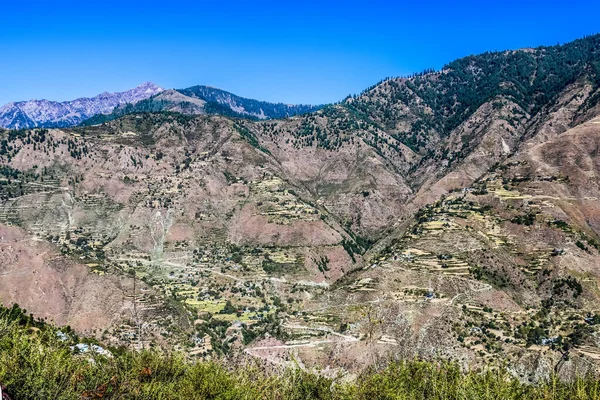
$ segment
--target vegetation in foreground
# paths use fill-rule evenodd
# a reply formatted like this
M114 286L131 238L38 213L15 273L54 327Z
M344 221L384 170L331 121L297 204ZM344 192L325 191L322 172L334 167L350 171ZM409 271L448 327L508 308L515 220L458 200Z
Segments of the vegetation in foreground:
M229 369L216 362L189 363L178 354L167 355L156 351L145 351L113 350L113 355L105 356L92 352L81 352L72 344L84 342L68 329L57 329L33 318L14 305L13 309L0 308L0 380L16 399L240 399L530 399L600 399L600 380L593 378L580 378L572 382L564 382L554 379L540 385L523 384L501 371L473 372L463 373L456 364L445 362L434 363L421 361L395 362L382 371L369 371L349 383L340 378L332 379L298 369L287 369L278 374L270 374L257 366L246 366Z

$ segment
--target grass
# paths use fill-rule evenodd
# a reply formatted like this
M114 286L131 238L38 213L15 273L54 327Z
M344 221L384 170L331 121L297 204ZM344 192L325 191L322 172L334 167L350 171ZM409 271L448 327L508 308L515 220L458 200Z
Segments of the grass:
M223 310L226 304L226 300L203 300L185 299L185 303L194 308L204 312L209 312L213 314L218 313Z
M365 372L354 381L349 382L298 369L280 369L278 373L270 373L258 364L237 365L229 368L217 362L189 362L179 354L165 354L158 351L145 351L113 350L113 357L106 357L89 353L76 355L70 346L79 339L67 329L68 340L60 339L57 334L58 330L23 314L18 308L0 309L0 381L16 399L285 399L299 400L316 399L407 399L581 399L600 399L600 382L595 378L581 377L571 382L562 382L555 378L538 385L523 384L503 371L474 371L465 373L454 363L442 361L438 362L412 361L394 362L382 370Z

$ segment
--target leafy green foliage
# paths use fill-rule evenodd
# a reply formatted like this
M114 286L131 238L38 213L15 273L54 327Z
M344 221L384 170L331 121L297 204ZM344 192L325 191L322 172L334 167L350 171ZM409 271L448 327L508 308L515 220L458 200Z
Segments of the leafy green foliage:
M237 123L234 123L234 127L239 134L245 139L254 147L270 155L270 151L262 146L260 144L256 136L249 129L242 125Z
M523 225L530 226L534 224L536 218L536 214L534 213L528 213L524 215L519 215L512 218L511 221L513 223Z
M562 382L553 377L550 381L536 385L523 384L503 370L463 372L457 364L445 361L439 362L412 361L394 362L382 370L367 371L351 382L296 368L283 370L278 374L269 373L262 365L239 366L228 369L216 362L188 362L179 354L163 354L158 351L143 351L113 350L113 356L108 357L93 353L78 354L70 348L79 339L68 329L59 330L27 316L18 306L10 309L0 308L0 380L11 395L20 400L47 398L56 399L251 399L344 399L540 399L596 399L600 394L600 383L596 378L580 377L571 382ZM254 335L249 335L244 341L251 341Z
M330 259L326 256L322 256L317 259L314 260L317 265L320 272L324 273L330 270L329 265Z
M557 279L554 283L553 288L553 292L558 295L562 294L567 291L571 292L574 298L579 297L583 292L583 288L580 282L576 278L569 276Z
M274 261L267 255L262 262L262 267L265 272L269 274L276 274L281 273L285 271L284 265L278 263Z

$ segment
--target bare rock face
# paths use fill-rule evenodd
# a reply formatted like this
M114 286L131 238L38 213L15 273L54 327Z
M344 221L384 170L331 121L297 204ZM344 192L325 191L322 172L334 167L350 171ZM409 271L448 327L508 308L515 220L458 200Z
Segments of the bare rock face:
M597 308L600 256L598 74L600 37L592 37L563 46L474 56L451 63L441 71L386 81L339 104L280 120L252 121L204 114L210 101L192 93L166 91L158 96L181 105L181 94L193 99L194 113L131 114L93 126L63 129L0 132L0 218L6 237L2 255L7 273L5 303L18 302L30 311L85 330L109 327L106 340L122 343L133 340L142 347L154 341L182 349L192 356L215 357L243 348L246 354L284 364L293 358L307 365L354 371L399 357L452 358L469 367L510 363L513 373L524 380L538 380L555 371L567 377L576 370L593 369L600 358Z
M68 325L77 331L92 336L106 330L113 329L124 323L133 323L133 321L155 322L161 317L155 312L149 312L146 307L154 293L147 285L138 282L136 287L131 277L115 274L106 274L99 270L94 270L94 265L84 265L68 258L56 251L54 247L29 235L21 229L0 225L0 288L2 302L7 305L18 304L37 317L61 326Z

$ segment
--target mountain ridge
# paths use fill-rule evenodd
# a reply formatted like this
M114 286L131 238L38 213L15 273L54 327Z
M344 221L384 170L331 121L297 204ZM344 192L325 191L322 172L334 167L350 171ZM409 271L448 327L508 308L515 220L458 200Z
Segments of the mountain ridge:
M66 127L76 125L94 115L109 113L120 104L134 103L159 93L164 90L151 82L146 82L134 88L123 92L116 92L112 93L104 92L93 97L85 97L63 102L45 100L33 100L8 103L0 108L0 126L12 129L19 129L39 127Z
M323 107L323 105L293 105L281 103L273 103L241 97L227 91L209 86L199 85L184 89L171 89L134 104L125 105L118 107L111 113L107 115L99 115L82 122L83 125L93 125L113 120L127 114L145 112L176 112L191 115L209 114L255 120L280 119L315 111Z
M314 111L322 107L322 105L292 105L280 103L272 103L241 97L229 92L212 87L199 85L184 89L172 89L166 90L149 81L127 91L111 93L105 92L91 98L80 98L70 101L58 102L44 99L14 102L8 103L0 108L0 127L11 129L44 128L62 128L80 125L92 125L112 120L129 113L144 112L176 112L193 115L214 114L247 119L277 119Z

